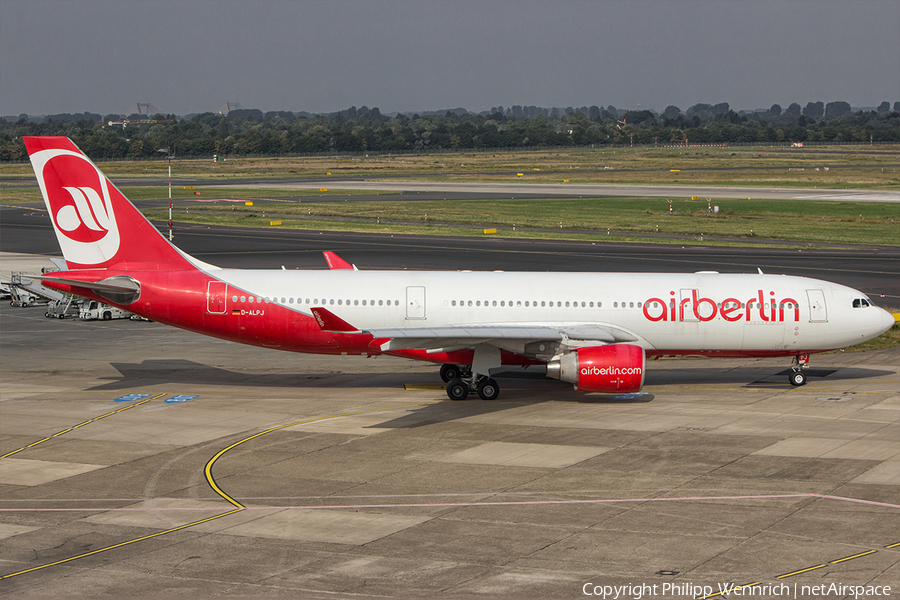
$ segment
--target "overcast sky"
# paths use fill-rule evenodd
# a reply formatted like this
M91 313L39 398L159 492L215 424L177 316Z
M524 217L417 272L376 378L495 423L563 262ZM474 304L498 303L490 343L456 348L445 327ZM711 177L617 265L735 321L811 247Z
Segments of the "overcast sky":
M478 112L498 105L579 106L597 105L661 111L672 103L683 110L696 103L728 102L733 109L767 108L775 103L844 100L857 107L900 101L900 0L593 0L479 0L0 0L0 115L76 112L121 113L140 102L150 102L166 113L184 114L216 110L228 101L263 110L330 112L354 106L378 107L384 112L462 108Z

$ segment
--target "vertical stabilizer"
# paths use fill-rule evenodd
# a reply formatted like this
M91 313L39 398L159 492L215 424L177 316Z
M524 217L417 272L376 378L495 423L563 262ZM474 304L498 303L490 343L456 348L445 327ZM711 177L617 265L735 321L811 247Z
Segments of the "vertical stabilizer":
M188 268L189 264L183 255L161 235L70 139L64 137L23 137L39 185L64 257L70 269L121 268L163 269Z

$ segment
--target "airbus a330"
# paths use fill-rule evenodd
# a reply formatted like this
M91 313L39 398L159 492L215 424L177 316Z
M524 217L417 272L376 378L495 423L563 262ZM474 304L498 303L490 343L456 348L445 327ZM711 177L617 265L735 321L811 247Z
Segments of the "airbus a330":
M398 271L360 271L333 253L326 253L330 270L244 270L219 268L191 257L170 243L67 137L24 137L24 141L68 269L41 277L47 286L117 306L154 321L227 340L288 351L335 355L389 355L437 363L449 397L458 401L473 393L488 401L497 398L501 390L491 374L508 365L545 367L547 376L572 383L580 391L621 394L641 391L647 358L676 355L792 357L791 384L804 385L809 354L857 344L878 336L894 324L894 318L855 289L821 280L786 275L699 273L582 273Z

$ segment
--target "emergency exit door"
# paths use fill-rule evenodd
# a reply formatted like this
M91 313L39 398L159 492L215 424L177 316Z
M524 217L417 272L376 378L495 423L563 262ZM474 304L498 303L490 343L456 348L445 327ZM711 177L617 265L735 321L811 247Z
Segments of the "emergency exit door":
M407 289L407 297L406 302L407 312L407 319L426 319L425 302L425 287L419 286L409 286Z
M227 283L220 281L208 281L207 300L207 312L210 314L224 314L226 311Z
M825 298L823 290L807 290L807 294L809 302L810 312L810 322L827 322L827 311L825 302Z

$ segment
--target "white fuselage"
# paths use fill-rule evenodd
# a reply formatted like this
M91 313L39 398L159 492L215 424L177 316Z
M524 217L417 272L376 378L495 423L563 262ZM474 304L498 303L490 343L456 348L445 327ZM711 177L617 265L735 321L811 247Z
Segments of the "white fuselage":
M255 310L270 302L307 315L313 307L323 307L359 329L445 327L486 325L529 326L555 326L602 325L633 334L644 349L660 353L700 351L777 351L784 353L823 350L849 346L880 334L894 321L888 313L871 305L863 294L849 287L814 279L782 275L701 273L687 274L374 271L254 271L222 269L214 274L228 283L227 309Z

